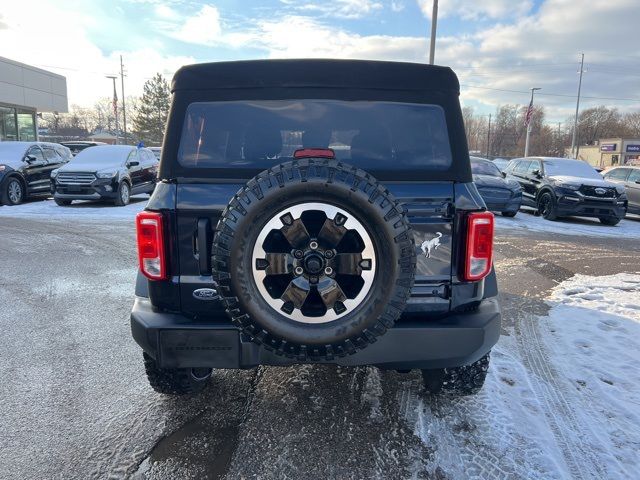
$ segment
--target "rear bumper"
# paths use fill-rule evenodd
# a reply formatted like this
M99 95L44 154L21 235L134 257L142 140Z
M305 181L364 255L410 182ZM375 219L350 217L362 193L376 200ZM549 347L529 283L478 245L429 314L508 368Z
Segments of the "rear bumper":
M500 336L501 314L497 298L493 297L482 301L478 308L472 312L452 314L442 318L433 318L402 320L373 344L355 354L330 361L322 360L305 363L330 363L348 366L375 365L383 368L398 369L418 369L452 367L470 364L489 352ZM260 365L285 366L302 362L297 360L279 356L250 341L225 319L218 322L197 322L181 315L154 311L148 299L137 296L131 314L131 329L135 341L164 368L190 368L201 367L224 368L250 368Z
M493 195L488 191L480 187L478 190L485 203L486 206L489 211L498 212L517 212L522 204L522 192L509 192L510 194L509 198L504 198L504 196L499 196Z

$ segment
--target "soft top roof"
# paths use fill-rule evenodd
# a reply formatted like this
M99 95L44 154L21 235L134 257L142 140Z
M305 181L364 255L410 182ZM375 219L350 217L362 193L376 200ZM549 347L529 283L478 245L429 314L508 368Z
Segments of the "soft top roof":
M257 60L207 63L184 66L177 71L172 81L172 92L183 90L204 90L221 89L291 87L347 88L416 91L444 91L459 94L459 83L456 75L450 68L416 63L356 60L309 59L291 59L289 60Z

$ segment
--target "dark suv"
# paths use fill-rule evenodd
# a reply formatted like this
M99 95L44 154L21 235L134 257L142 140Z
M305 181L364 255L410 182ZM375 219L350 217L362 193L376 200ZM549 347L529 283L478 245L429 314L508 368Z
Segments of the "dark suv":
M604 225L616 225L626 215L627 201L624 187L605 180L592 166L582 160L548 157L528 157L512 160L505 170L507 179L513 179L520 183L523 191L522 205L534 208L546 219L553 220L563 216L597 217Z
M162 152L158 185L145 210L136 217L140 269L131 319L133 337L143 350L147 376L155 391L180 395L201 390L214 369L252 368L261 365L283 366L300 363L329 363L347 366L370 365L402 371L421 369L428 392L476 393L483 384L489 364L489 352L499 338L501 317L492 262L494 221L473 183L455 73L447 68L417 64L364 61L305 60L272 60L205 64L182 67L173 78L172 105Z

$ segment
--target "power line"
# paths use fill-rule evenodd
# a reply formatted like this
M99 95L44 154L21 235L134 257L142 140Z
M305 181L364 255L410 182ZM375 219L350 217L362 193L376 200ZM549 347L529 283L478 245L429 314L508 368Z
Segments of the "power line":
M475 88L498 91L513 93L525 94L529 95L530 92L518 90L504 89L468 84L459 84L463 87L468 87ZM587 99L602 100L629 101L640 102L640 99L634 98L605 97L588 96L582 95L581 94L581 98ZM561 97L570 98L577 98L577 95L550 93L544 92L546 93L538 93L538 95Z

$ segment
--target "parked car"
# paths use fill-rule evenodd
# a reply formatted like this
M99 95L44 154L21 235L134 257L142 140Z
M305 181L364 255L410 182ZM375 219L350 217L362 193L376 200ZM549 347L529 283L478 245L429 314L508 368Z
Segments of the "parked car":
M260 365L335 364L346 366L370 365L395 370L421 369L426 390L431 393L473 394L483 386L489 363L489 352L500 336L500 311L496 278L492 265L494 215L486 210L473 182L460 106L458 77L448 68L423 64L344 60L268 60L203 64L180 68L174 77L172 99L157 190L136 220L140 268L131 318L132 335L142 349L148 382L158 393L187 394L202 390L214 369L245 369Z
M517 214L522 202L522 189L517 181L510 179L505 179L504 175L492 161L477 157L470 156L473 179L481 196L485 202L488 210L496 212L501 212L503 216L509 217L513 217Z
M50 196L49 177L51 172L68 162L69 154L68 149L58 144L45 142L0 141L0 203L7 205L16 205L29 198Z
M73 160L64 166L52 172L50 185L51 191L57 204L62 206L71 204L72 200L112 200L116 205L121 206L129 203L131 195L153 192L156 184L157 176L158 161L150 150L133 146L113 145L102 145L82 150Z
M158 160L160 160L162 148L160 147L148 147L153 153Z
M588 164L581 160L547 157L529 157L512 160L506 169L507 178L517 180L523 189L523 206L534 207L545 219L553 220L563 216L597 217L604 225L616 225L625 216L627 205L627 198L624 187L607 181Z
M502 158L496 158L491 161L498 167L498 168L501 172L504 171L504 170L509 163L510 161L506 159Z
M622 167L615 167L605 172L604 178L609 181L620 185L624 185L628 201L628 213L640 215L640 166L624 166Z
M60 144L65 146L69 148L73 156L77 155L81 151L87 148L94 146L103 145L108 145L104 142L90 141L66 141L64 142L60 142Z

